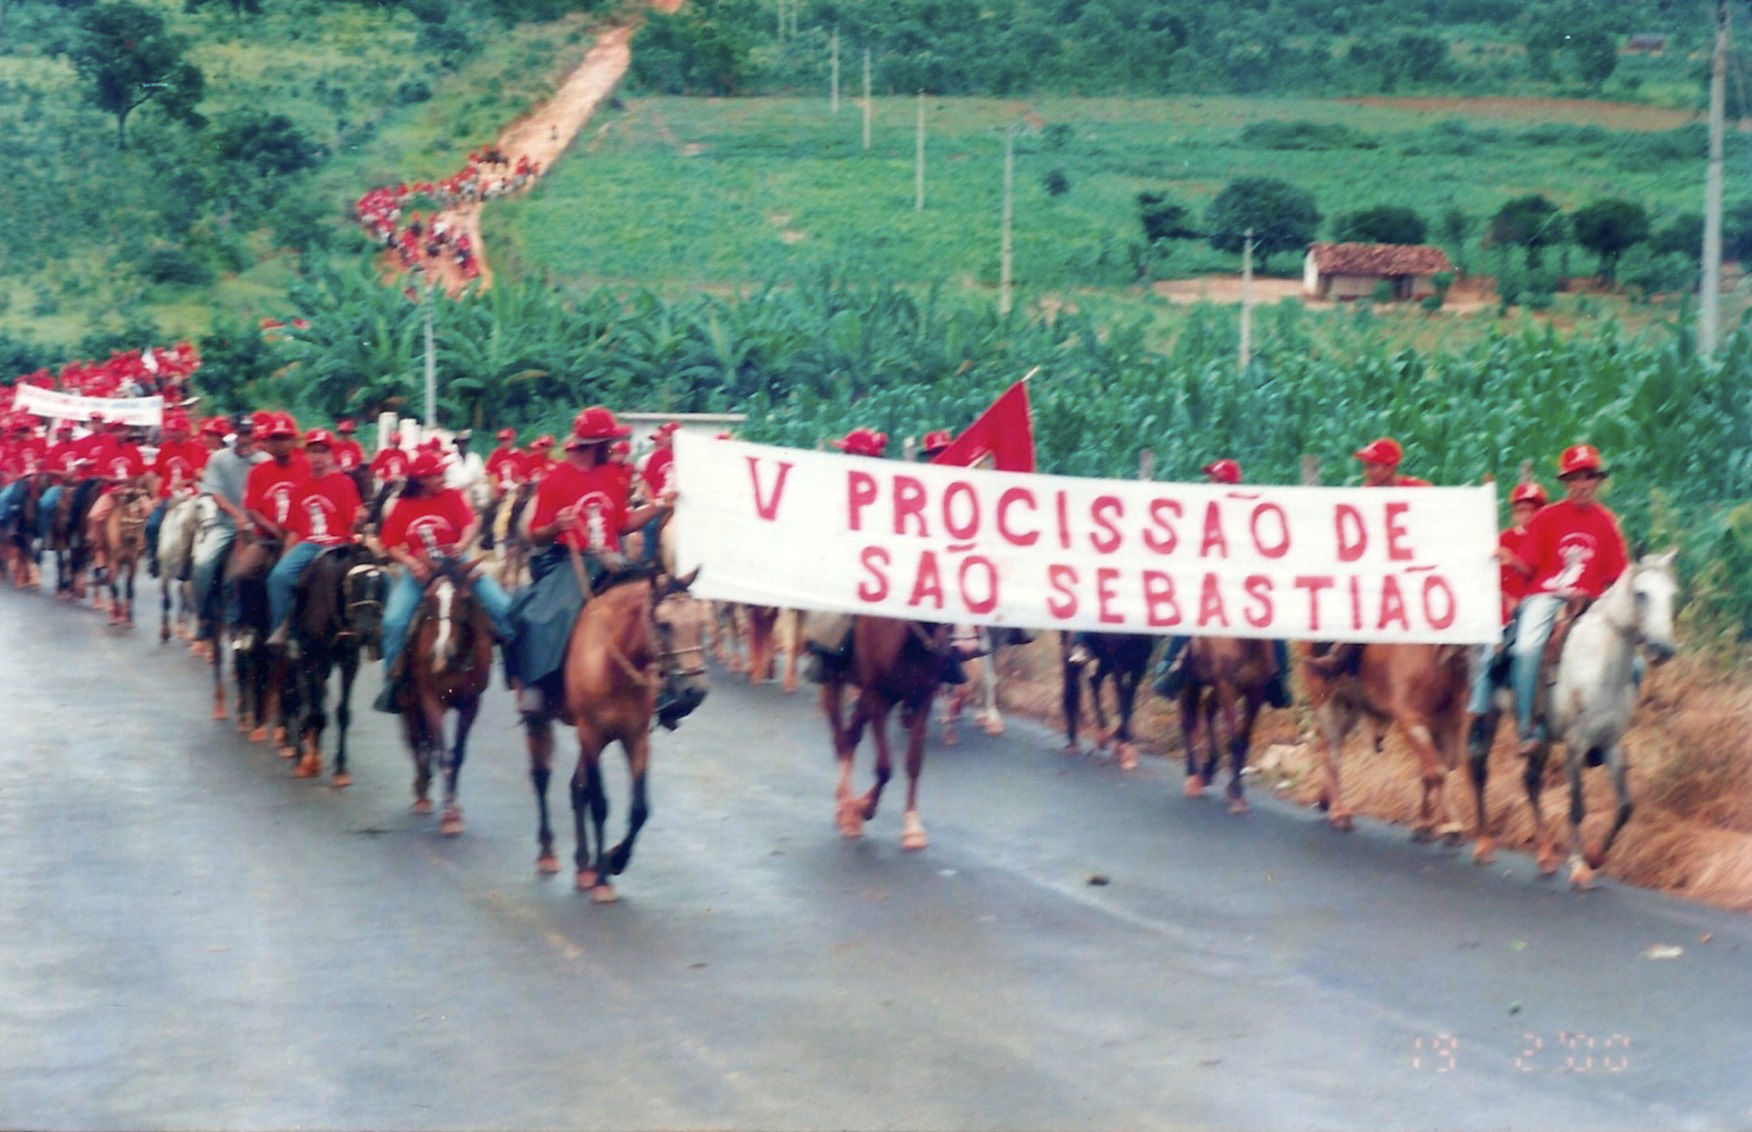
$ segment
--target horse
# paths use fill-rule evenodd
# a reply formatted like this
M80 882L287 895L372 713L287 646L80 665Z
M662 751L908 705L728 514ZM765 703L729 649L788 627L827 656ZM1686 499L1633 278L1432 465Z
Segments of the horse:
M532 549L525 522L536 487L535 483L523 483L502 494L494 507L489 529L492 533L496 580L508 590L518 585L524 577Z
M45 475L38 473L23 477L24 488L18 506L6 529L0 532L8 569L16 588L25 589L40 588L36 547L38 534L40 497L44 487Z
M831 675L822 688L821 703L828 722L840 773L836 791L836 823L843 838L860 838L865 823L874 818L883 789L893 772L887 725L889 713L898 705L908 740L906 763L908 784L901 839L903 850L920 851L928 846L928 836L918 816L917 794L931 705L941 683L944 666L940 655L949 628L886 618L860 617L853 618L853 654L849 667ZM863 796L852 796L851 782L856 749L865 727L870 726L877 754L874 784ZM845 718L844 695L848 686L859 690L849 720Z
M464 829L462 810L457 801L457 785L469 734L491 676L494 636L490 617L473 592L470 576L475 563L444 556L435 560L434 574L426 587L406 644L406 679L402 682L397 703L416 769L413 811L424 814L433 810L429 795L435 755L444 777L444 804L440 829L444 836L458 836ZM454 744L446 747L444 723L447 711L456 712Z
M955 637L957 643L971 646L971 654L964 657L967 679L965 683L946 687L943 709L939 720L945 745L955 746L959 738L957 728L962 711L971 703L977 703L975 718L986 734L995 737L1004 733L998 689L998 666L997 655L999 647L1025 644L1035 639L1029 631L1015 628L975 627L965 633L958 631Z
M1096 750L1102 750L1114 742L1121 769L1130 770L1137 766L1137 753L1130 733L1137 692L1155 648L1156 638L1150 635L1113 633L1061 634L1062 706L1067 736L1066 753L1080 753L1079 739L1083 674L1091 660L1096 665L1088 687L1097 727ZM1114 727L1108 728L1101 696L1102 685L1111 678L1117 698L1117 719Z
M1673 615L1677 585L1673 569L1677 550L1654 555L1641 555L1574 623L1562 646L1544 719L1549 734L1564 746L1564 763L1570 787L1570 885L1577 890L1589 889L1610 848L1634 811L1628 785L1628 761L1623 744L1641 683L1636 661L1639 649L1658 665L1674 656ZM1609 770L1618 800L1611 825L1597 850L1586 849L1581 831L1585 810L1581 770L1603 765ZM1559 861L1539 803L1551 745L1542 742L1524 767L1524 782L1534 819L1537 866L1543 875L1555 873ZM1487 862L1491 847L1486 831L1483 801L1490 737L1494 735L1498 715L1493 696L1492 712L1485 717L1485 757L1471 760L1481 830L1477 858Z
M318 777L322 770L321 740L327 724L326 704L329 675L338 667L341 680L336 711L337 744L332 787L339 789L352 784L347 764L347 731L351 721L350 697L364 649L378 640L387 585L386 574L366 547L352 542L320 554L308 565L297 584L291 633L297 657L289 663L289 703L297 706L288 729L302 756L293 773L299 777Z
M1456 645L1368 643L1362 647L1354 674L1329 673L1307 643L1298 646L1309 699L1317 722L1325 776L1319 803L1333 828L1347 832L1354 828L1354 817L1341 796L1340 764L1344 739L1363 718L1375 725L1375 748L1380 751L1386 728L1395 724L1410 744L1419 764L1422 793L1413 839L1423 841L1440 837L1451 844L1458 843L1463 827L1454 817L1445 790L1447 773L1458 766L1464 744L1465 710L1469 690L1470 662L1467 647Z
M68 484L61 492L54 513L50 518L49 551L56 557L56 594L64 600L81 600L85 595L83 577L89 561L90 551L86 519L100 486L98 481L89 479Z
M159 564L161 597L161 643L171 638L173 620L177 635L186 639L192 635L190 619L194 603L191 579L195 539L201 520L199 496L186 495L169 504L159 531L157 554ZM176 609L172 617L173 595Z
M575 887L599 904L617 899L610 877L624 873L639 833L651 813L647 788L651 727L660 689L665 688L685 714L699 705L708 694L705 649L706 606L686 593L697 573L681 578L636 569L606 580L603 588L588 600L573 627L563 663L561 720L575 727L580 753L570 783L575 835ZM610 849L605 834L608 806L601 767L602 752L618 741L627 759L631 783L627 828L623 839ZM539 810L540 872L557 872L546 800L553 745L531 743L532 774ZM677 661L689 656L693 662L684 666Z
M105 518L102 535L110 596L110 624L132 627L135 581L140 559L146 550L145 527L152 505L150 495L144 488L133 485L120 489L115 498L115 505Z
M225 569L226 584L234 587L236 614L224 627L230 641L237 695L237 730L247 732L252 743L267 741L271 724L280 713L280 680L275 679L277 663L267 642L271 630L266 578L279 551L279 543L240 533L232 547L231 557ZM218 697L222 671L220 650L215 648L215 693ZM282 755L290 758L295 751L282 750Z
M1178 697L1178 712L1185 751L1186 778L1184 792L1187 798L1198 798L1214 779L1220 755L1218 720L1220 714L1230 753L1231 775L1226 790L1230 814L1247 814L1243 778L1252 732L1277 668L1271 641L1252 638L1195 637L1188 644L1184 662L1185 680ZM1208 752L1201 768L1198 764L1196 740L1201 706Z
M739 607L746 617L746 638L748 655L748 673L751 684L759 684L779 677L776 653L779 646L782 625L786 660L783 671L782 689L787 693L795 693L799 688L798 665L803 646L800 633L801 615L793 611L770 606L743 605ZM736 617L734 608L730 617Z

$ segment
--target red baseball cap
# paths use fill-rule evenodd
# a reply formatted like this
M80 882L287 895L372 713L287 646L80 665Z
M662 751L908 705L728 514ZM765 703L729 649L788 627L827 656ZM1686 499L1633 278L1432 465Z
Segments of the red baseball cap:
M321 446L332 450L335 442L334 437L328 430L320 428L313 428L305 434L303 442L307 449L314 446Z
M590 406L581 411L574 420L567 446L574 444L587 444L624 438L630 435L632 430L618 421L612 411L603 406Z
M501 442L509 442L514 440L516 434L514 430L510 428L501 428L497 434L497 439Z
M1238 461L1230 458L1223 458L1206 463L1200 471L1213 481L1225 484L1238 484L1242 482L1242 469Z
M289 413L272 413L266 428L265 437L269 439L289 438L297 439L299 431L295 418Z
M350 419L341 419L336 424L335 431L343 435L352 435L355 431L355 423Z
M1542 507L1546 505L1548 501L1547 495L1542 486L1534 481L1518 485L1511 493L1510 500L1512 505L1516 504L1529 503Z
M672 420L661 423L653 432L653 439L660 439L671 436L680 429L681 426L679 422Z
M926 434L921 443L921 450L928 455L939 452L949 447L953 442L953 436L946 430L935 430Z
M444 474L446 459L436 451L425 450L418 453L410 462L407 472L409 478L420 478Z
M866 428L856 428L839 440L834 442L834 447L848 454L873 457L880 457L884 454L888 438L886 434Z
M224 417L212 417L203 423L200 431L204 434L214 435L222 438L229 432L230 424Z
M186 414L179 411L166 414L162 423L162 430L169 431L188 432L191 427L190 420Z
M1603 464L1599 453L1593 445L1580 444L1566 449L1559 458L1559 479L1566 479L1572 475L1587 472L1595 472L1603 476L1609 474Z
M1395 466L1401 462L1403 455L1402 445L1391 437L1379 437L1353 453L1354 458L1364 462Z
M550 449L555 446L556 442L555 438L551 435L543 435L536 438L529 446L533 449L539 449L541 450Z

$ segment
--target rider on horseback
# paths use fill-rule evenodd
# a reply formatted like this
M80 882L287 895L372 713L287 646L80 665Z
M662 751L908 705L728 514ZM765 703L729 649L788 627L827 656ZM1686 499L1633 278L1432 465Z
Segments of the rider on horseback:
M321 428L309 430L304 439L304 450L309 466L308 475L294 484L286 530L286 547L267 579L272 632L267 643L275 647L286 644L296 587L305 570L324 550L350 542L363 520L362 503L354 480L336 466L334 457L335 439L331 433Z
M1186 649L1192 638L1185 636L1169 637L1163 659L1158 666L1154 687L1159 694L1170 699L1177 697L1184 687L1186 678ZM1288 708L1293 703L1287 682L1289 667L1287 644L1282 639L1273 641L1273 655L1277 669L1265 692L1265 703L1275 708ZM1238 485L1242 483L1242 466L1233 458L1221 458L1207 463L1201 470L1210 485Z
M1496 555L1500 565L1501 621L1505 629L1512 624L1516 610L1529 585L1529 571L1522 561L1527 539L1527 525L1549 501L1544 490L1536 481L1516 486L1510 497L1512 525L1500 533ZM1502 671L1509 659L1507 640L1496 646L1479 645L1473 658L1472 686L1468 702L1468 751L1474 759L1486 757L1494 728L1487 730L1492 695L1506 673Z
M658 499L677 490L674 474L673 437L680 427L677 421L667 421L657 427L652 436L653 449L639 465L638 472L646 499ZM656 563L660 558L660 531L662 523L660 518L651 521L641 529L643 562Z
M386 446L375 455L369 466L372 478L380 486L406 477L411 455L401 447L402 438L399 432L389 435Z
M104 485L88 513L88 530L100 531L117 504L120 490L144 478L147 472L143 454L128 434L128 425L120 420L108 422L106 433L101 441L88 447L87 459L92 461L95 475ZM107 568L103 539L93 537L90 542L94 549L92 560L94 569L100 573Z
M350 474L365 464L362 446L354 439L355 425L351 419L340 419L335 426L336 439L333 448L334 463L337 470L343 473Z
M550 465L537 490L529 525L531 542L539 549L529 562L532 584L518 595L514 613L516 632L505 652L508 681L518 688L518 707L528 724L541 724L561 701L558 680L567 640L591 589L605 576L625 566L619 547L622 536L673 510L673 493L640 508L629 510L629 484L625 473L608 459L608 445L631 434L606 407L590 406L576 416L566 446L566 460ZM586 577L565 566L569 557Z
M384 606L382 625L382 656L385 674L383 690L374 705L379 711L396 712L396 693L406 669L400 663L417 609L434 572L434 555L454 558L473 541L478 525L475 513L460 491L444 486L445 462L437 452L425 451L417 455L407 469L407 483L386 512L379 538L387 555L401 565ZM474 574L471 585L474 594L488 614L501 641L509 640L511 599L490 575Z
M1615 515L1595 498L1602 481L1609 475L1596 448L1582 443L1566 449L1559 458L1559 477L1565 487L1565 498L1540 510L1528 521L1522 547L1504 559L1528 577L1527 596L1521 601L1511 646L1517 717L1522 756L1533 754L1548 740L1544 722L1535 711L1543 666L1561 652L1562 642L1575 616L1613 584L1629 563L1629 554Z
M149 484L156 480L156 503L146 523L146 550L149 573L156 578L159 572L157 552L160 529L168 507L176 496L192 490L198 481L210 455L209 449L191 438L191 421L182 411L173 411L164 415L162 427L162 441L152 468Z

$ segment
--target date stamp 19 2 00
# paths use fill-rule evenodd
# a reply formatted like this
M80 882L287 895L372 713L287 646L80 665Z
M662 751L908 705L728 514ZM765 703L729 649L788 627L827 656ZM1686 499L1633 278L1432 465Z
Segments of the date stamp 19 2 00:
M1458 1035L1443 1033L1414 1037L1408 1067L1417 1072L1448 1073L1463 1067L1488 1069L1489 1064L1506 1061L1509 1071L1523 1073L1611 1074L1627 1072L1631 1067L1632 1039L1624 1034L1595 1035L1573 1031L1559 1031L1554 1034L1522 1033L1517 1041L1500 1043L1463 1039Z

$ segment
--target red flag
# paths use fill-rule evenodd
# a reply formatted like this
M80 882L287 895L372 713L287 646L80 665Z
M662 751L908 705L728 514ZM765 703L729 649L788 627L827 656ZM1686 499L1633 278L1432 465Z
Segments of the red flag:
M930 461L934 464L969 467L979 465L1004 471L1034 472L1035 462L1031 412L1025 379L1016 383L1003 394L944 450Z

